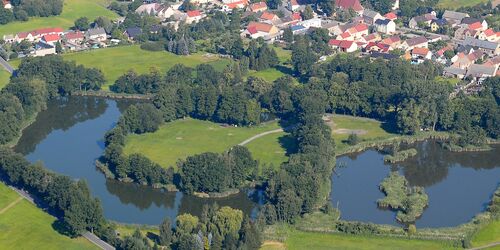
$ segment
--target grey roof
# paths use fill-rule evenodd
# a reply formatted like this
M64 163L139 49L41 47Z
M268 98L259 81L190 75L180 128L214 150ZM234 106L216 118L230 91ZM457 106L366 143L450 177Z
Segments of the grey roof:
M444 19L448 19L461 20L469 15L465 13L458 12L446 10L445 11L442 17Z
M467 72L467 76L471 75L475 77L489 76L493 76L495 73L495 67L493 66L489 66L476 64L472 64L469 68Z
M369 9L365 9L363 12L363 16L366 17L368 17L372 19L376 17L377 15L381 15L377 12Z
M499 44L495 42L486 41L468 37L464 41L463 39L462 45L467 46L467 45L475 47L484 48L482 49L496 50L499 46Z
M409 46L413 46L427 42L429 41L426 38L422 36L417 36L419 37L416 37L406 40L407 45Z
M462 19L461 22L463 24L472 24L478 22L482 22L482 20L477 18L470 17L466 17Z
M376 25L386 25L392 21L388 19L377 19L375 22Z
M90 29L87 31L87 35L89 36L102 35L106 35L106 32L104 28L101 28L97 27L99 28Z
M333 21L329 22L322 22L322 28L328 29L331 28L335 27L339 25L340 25L340 23L336 21Z
M137 27L131 27L133 28L128 28L126 31L127 36L131 38L135 38L137 36L142 34L142 29Z
M467 70L455 67L447 67L443 69L443 73L446 73L456 75L465 75L466 71Z
M443 26L447 24L447 21L444 19L435 19L430 23L435 23L440 26Z
M55 47L51 45L43 42L37 42L39 43L35 44L35 48L38 50L39 49L50 49Z

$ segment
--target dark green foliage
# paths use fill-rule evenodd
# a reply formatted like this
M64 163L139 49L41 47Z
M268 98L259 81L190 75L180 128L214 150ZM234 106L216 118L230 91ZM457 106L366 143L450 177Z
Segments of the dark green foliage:
M355 144L359 143L359 138L357 134L355 133L351 133L348 138L347 141L348 144L351 145L357 145Z
M8 9L0 8L0 24L6 24L15 20L20 21L27 21L28 17L35 16L45 17L57 15L61 14L63 6L63 0L24 0L18 2L12 1L12 5L16 7L12 11Z
M77 30L84 31L88 30L90 26L90 22L87 17L82 17L75 20L73 29Z
M356 222L344 221L338 221L335 225L336 229L341 232L349 234L360 234L371 235L379 233L378 227L376 225L369 223Z
M135 133L139 134L149 132L153 132L157 130L162 121L162 116L159 110L155 108L152 104L147 103L143 103L130 106L124 113L118 122L119 126L128 133Z
M165 246L169 246L172 241L173 236L172 227L171 223L169 218L168 217L164 219L164 221L160 224L159 231L159 244Z
M163 82L161 77L157 71L153 71L149 74L138 75L133 71L128 71L127 73L119 77L115 82L110 88L114 92L122 93L139 94L153 93L157 93Z

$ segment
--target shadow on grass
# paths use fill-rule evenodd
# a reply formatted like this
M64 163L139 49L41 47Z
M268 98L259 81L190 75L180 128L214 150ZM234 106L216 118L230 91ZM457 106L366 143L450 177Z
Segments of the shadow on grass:
M289 156L298 152L298 144L295 138L291 135L287 134L278 138L279 143L281 147L285 149L285 155L288 156Z
M155 234L151 232L147 232L146 235L146 237L153 241L154 242L160 242L159 235Z
M65 223L60 219L56 219L51 225L54 230L60 234L68 236L73 238L76 236L71 233L70 232L66 223Z

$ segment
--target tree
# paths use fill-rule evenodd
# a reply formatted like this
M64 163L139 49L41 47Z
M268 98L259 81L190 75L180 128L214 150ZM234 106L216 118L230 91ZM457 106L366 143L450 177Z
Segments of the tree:
M12 11L8 10L9 9L0 8L0 24L6 24L14 20L14 15Z
M182 214L177 216L176 221L176 234L178 237L184 235L189 235L193 233L198 226L199 218L190 214Z
M88 30L90 26L89 21L87 17L81 17L76 20L75 19L74 25L74 29L82 31L84 31Z
M348 138L347 141L348 144L351 145L356 145L359 141L358 135L355 133L351 133Z
M165 246L169 246L172 240L172 231L170 219L167 216L160 225L159 230L159 244Z
M221 207L217 212L216 210L213 222L217 227L219 231L219 234L225 236L230 235L238 239L238 233L241 227L241 224L243 220L243 215L242 211L225 206L226 207Z
M314 12L311 6L309 5L307 5L304 10L305 11L301 12L302 18L305 20L312 19L314 16Z
M290 27L286 28L285 27L283 34L283 40L287 42L288 43L292 43L294 39L293 34L293 33Z
M335 7L335 2L332 0L318 0L318 5L321 9L323 13L324 13L328 16L330 16L334 13Z
M268 7L272 9L276 9L280 6L282 5L282 0L270 0L266 1Z

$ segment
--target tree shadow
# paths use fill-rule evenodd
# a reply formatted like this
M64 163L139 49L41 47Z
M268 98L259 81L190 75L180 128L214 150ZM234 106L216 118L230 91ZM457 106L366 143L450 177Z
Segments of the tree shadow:
M70 232L68 228L66 223L65 223L60 219L56 219L51 225L54 230L60 234L68 236L74 238L75 236L74 234L70 233Z
M293 69L287 66L282 65L279 65L275 66L275 69L279 71L284 74L288 75L293 76Z
M146 237L153 241L154 242L158 242L160 241L159 237L160 236L156 234L151 232L147 232L146 235Z
M298 152L298 143L296 139L296 138L289 134L277 138L281 147L285 149L285 155L288 156L289 156Z

